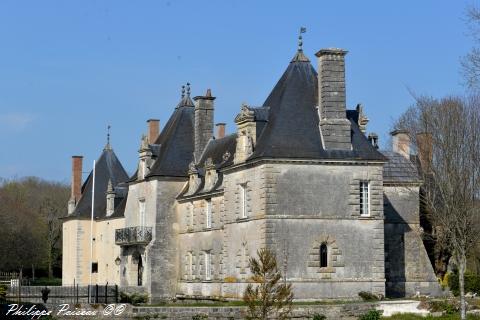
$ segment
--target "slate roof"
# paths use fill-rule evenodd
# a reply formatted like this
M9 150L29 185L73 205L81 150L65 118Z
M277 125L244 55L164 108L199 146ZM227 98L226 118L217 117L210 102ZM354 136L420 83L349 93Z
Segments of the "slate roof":
M216 165L217 169L219 169L233 164L233 160L236 148L237 139L237 135L238 134L234 133L219 139L210 139L202 155L200 160L198 162L202 170L205 162L208 158L212 158L213 163Z
M193 159L194 145L194 104L187 94L176 107L174 112L168 121L154 144L158 146L158 153L157 158L147 177L157 176L184 177L188 177L188 166Z
M384 182L401 184L404 183L416 183L420 182L420 180L417 169L413 163L400 154L392 151L381 151L382 154L385 155L388 160L388 162L384 164L383 169L383 178Z
M353 118L355 111L350 111L345 114L352 123L352 144L353 150L325 150L322 145L319 128L319 120L317 108L318 102L318 82L317 73L305 55L297 53L263 105L269 107L268 121L258 140L253 155L248 159L266 158L328 159L365 160L377 160L384 161L385 159L368 141L366 137L361 132Z
M126 198L126 190L122 190L124 185L122 183L128 180L128 175L112 149L107 146L102 153L95 165L95 185L94 218L99 219L106 218L106 194L108 186L108 181L111 180L115 189L119 185L119 192L118 196ZM93 183L93 170L92 170L81 188L82 195L73 213L66 218L72 217L91 218L92 187ZM118 213L123 215L123 211Z

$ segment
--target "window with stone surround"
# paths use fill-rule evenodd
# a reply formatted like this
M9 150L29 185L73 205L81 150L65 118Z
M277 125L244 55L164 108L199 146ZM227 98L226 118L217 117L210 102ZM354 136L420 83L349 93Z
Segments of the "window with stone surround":
M334 237L330 235L322 235L314 241L309 252L307 263L307 273L316 278L325 279L330 279L335 276L338 268L342 268L344 267L342 250L340 250Z
M247 218L248 215L247 210L247 185L246 183L243 183L239 184L239 200L240 218L242 219Z
M206 228L211 228L212 226L212 203L211 199L207 199L206 202Z
M328 250L327 245L326 243L322 243L320 247L320 268L324 268L328 266Z
M188 252L187 255L187 278L188 280L192 280L193 278L193 256L192 252Z
M139 207L139 226L144 226L146 225L145 208L145 199L141 198L143 199L139 199L139 203L138 201Z
M370 216L370 183L367 181L360 181L360 215L363 216Z
M191 230L192 228L193 230L194 220L194 206L193 202L190 202L188 206L188 213L187 228Z
M209 281L210 280L211 280L212 271L211 264L211 253L208 251L206 251L204 256L205 260L204 264L205 268L204 267L205 273L205 280Z

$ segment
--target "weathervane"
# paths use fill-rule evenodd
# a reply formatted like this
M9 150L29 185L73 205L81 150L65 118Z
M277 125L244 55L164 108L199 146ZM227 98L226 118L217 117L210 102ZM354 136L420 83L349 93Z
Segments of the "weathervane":
M107 125L107 143L105 147L105 150L109 150L111 149L110 144L110 130L111 126L109 125Z
M301 27L299 32L298 41L298 51L303 51L303 47L302 49L303 44L302 37L302 33L306 33L306 27Z

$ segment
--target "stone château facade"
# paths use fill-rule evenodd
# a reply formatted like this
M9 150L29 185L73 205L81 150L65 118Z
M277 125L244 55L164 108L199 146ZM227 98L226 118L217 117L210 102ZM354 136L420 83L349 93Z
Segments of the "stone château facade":
M81 187L81 158L74 157L72 192L68 216L64 218L63 282L87 284L93 267L93 283L116 283L123 287L142 287L154 301L177 298L202 297L240 298L251 279L248 264L259 248L266 247L274 251L287 282L292 283L296 299L351 298L363 291L392 296L410 296L418 293L434 295L441 292L422 241L419 220L419 180L416 169L409 159L408 136L401 131L393 133L394 151L379 152L376 134L366 135L368 120L361 105L352 110L346 109L345 70L346 50L324 49L317 52L318 66L317 72L300 48L262 106L242 105L235 119L236 132L225 136L224 124L218 124L218 134L214 136L215 98L210 91L191 99L189 85L160 134L158 120L148 120L148 134L142 138L137 169L129 178L110 146L106 147L97 163L96 171L92 267L90 263L90 225L92 173Z

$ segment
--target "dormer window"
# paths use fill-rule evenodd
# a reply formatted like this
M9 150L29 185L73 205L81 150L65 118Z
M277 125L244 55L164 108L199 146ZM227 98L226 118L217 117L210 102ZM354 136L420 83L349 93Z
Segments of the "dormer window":
M367 181L360 181L360 215L365 217L370 216L370 183Z

